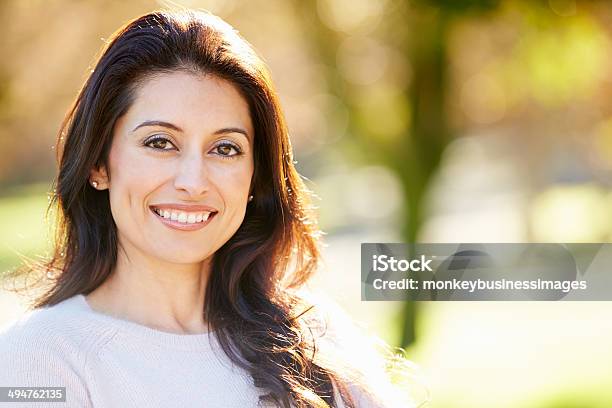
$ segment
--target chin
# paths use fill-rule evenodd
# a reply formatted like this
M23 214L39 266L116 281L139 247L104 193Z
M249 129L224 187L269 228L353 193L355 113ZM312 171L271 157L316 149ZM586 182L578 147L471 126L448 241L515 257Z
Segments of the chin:
M200 251L196 253L185 248L176 250L173 255L168 254L168 249L165 254L160 251L152 251L152 256L153 256L163 262L169 263L180 264L191 264L200 263L204 261L215 253L204 252Z
M166 257L167 261L172 263L183 264L191 264L200 263L204 261L210 257L210 255L202 255L200 256L184 256Z

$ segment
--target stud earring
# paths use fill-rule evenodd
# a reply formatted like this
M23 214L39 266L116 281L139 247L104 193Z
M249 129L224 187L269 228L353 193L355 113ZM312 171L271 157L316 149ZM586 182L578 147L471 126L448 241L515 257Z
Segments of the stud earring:
M98 185L98 182L96 181L92 181L91 184L93 187L97 189Z
M248 197L248 201L251 202L253 199L254 198L253 195L251 195Z

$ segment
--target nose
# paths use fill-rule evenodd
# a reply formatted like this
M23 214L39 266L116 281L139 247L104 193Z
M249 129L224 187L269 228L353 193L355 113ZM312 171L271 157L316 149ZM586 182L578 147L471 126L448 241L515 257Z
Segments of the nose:
M184 190L191 196L198 197L208 191L210 186L209 175L209 171L207 168L207 164L201 154L196 153L185 157L180 160L174 182L174 185L177 190Z

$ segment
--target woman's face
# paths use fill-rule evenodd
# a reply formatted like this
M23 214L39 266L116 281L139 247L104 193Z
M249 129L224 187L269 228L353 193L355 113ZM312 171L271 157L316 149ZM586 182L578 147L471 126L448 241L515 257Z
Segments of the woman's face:
M253 158L253 144L254 132L247 103L232 83L213 76L179 71L150 77L137 90L135 100L125 115L117 121L108 161L110 168L92 172L92 180L99 180L99 188L108 187L112 214L118 229L119 241L122 246L134 248L146 255L174 263L194 263L204 261L232 237L244 219L254 167Z

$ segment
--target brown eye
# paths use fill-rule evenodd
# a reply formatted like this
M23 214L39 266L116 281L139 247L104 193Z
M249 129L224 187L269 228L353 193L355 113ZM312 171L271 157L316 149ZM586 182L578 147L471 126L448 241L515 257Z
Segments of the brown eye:
M154 149L161 150L171 150L172 146L173 146L170 141L165 138L157 137L159 138L154 138L146 142L145 145Z
M156 148L163 149L167 146L167 141L165 140L155 140L151 142L151 146Z
M224 155L230 155L233 149L231 146L225 145L220 145L222 146L218 146L217 149L218 153Z
M235 146L226 142L215 147L215 152L220 155L222 156L229 157L235 156L240 153L239 149Z

